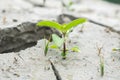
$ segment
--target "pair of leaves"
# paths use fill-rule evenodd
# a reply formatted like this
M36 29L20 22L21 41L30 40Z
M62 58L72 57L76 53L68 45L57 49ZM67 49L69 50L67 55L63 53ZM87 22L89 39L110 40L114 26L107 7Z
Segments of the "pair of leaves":
M37 25L37 26L44 27L42 26L47 26L53 28L54 28L62 32L66 32L72 28L77 26L78 25L83 23L87 21L86 20L85 18L82 18L74 20L67 24L64 24L62 25L54 21L49 21L47 20L38 22Z
M62 33L66 33L70 30L78 25L83 23L87 21L86 20L85 18L80 18L82 19L77 19L70 22L71 23L60 25L62 24L56 23L58 22L51 21L45 20L47 21L41 21L37 23L37 26L44 27L49 27L54 28L58 30ZM51 47L56 48L60 48L64 41L64 39L59 37L60 36L55 35L54 33L52 36L52 38L54 42L56 44ZM45 55L47 54L49 46L48 47L49 43L49 40L46 45L45 43L45 47L44 51ZM74 51L78 51L78 49L76 48L71 49Z

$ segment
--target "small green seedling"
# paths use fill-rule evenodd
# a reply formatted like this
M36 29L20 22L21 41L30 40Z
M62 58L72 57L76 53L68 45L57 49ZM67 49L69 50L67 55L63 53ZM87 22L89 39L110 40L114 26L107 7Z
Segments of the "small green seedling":
M65 3L63 2L65 1L61 1L61 3L63 7L70 11L73 11L73 9L71 9L71 7L73 4L74 3L70 0L67 4Z
M102 47L98 47L98 46L97 44L98 55L100 58L100 68L101 76L104 76L104 58L102 53L103 45Z
M80 52L79 48L76 46L72 48L71 47L71 51L76 52Z
M104 58L102 57L100 57L100 66L101 76L104 76Z
M114 48L111 50L115 51L119 51L120 53L120 48Z
M51 35L49 38L49 41L48 39L46 43L46 40L44 36L45 41L44 54L46 56L48 52L50 40L51 39Z
M38 22L37 25L38 26L40 27L45 26L57 29L62 35L62 38L61 38L58 36L54 34L52 36L53 42L56 44L51 47L55 48L58 48L59 50L62 45L63 50L62 48L62 53L61 54L64 60L65 58L66 60L67 50L68 52L66 45L67 36L71 30L72 29L80 24L84 23L85 21L86 23L86 19L85 18L82 18L74 20L67 24L60 24L54 21L49 21L47 20ZM77 47L75 47L71 50L75 51L79 51Z
M45 43L44 54L46 56L48 52L49 46L50 41L48 39L47 43L45 39Z

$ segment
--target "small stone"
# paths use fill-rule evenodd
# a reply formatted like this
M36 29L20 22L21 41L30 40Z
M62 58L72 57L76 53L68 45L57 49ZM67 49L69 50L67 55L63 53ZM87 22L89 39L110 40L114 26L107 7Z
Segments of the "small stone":
M93 79L93 77L90 78Z
M12 75L19 77L20 77L20 75L16 73L15 73Z
M6 11L7 10L2 10L2 13L5 13Z
M13 19L13 22L17 22L18 20L17 19Z

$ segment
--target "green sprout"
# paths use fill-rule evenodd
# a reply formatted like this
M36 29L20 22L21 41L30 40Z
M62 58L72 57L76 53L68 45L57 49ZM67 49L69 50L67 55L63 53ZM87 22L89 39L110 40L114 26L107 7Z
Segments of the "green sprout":
M104 76L104 61L103 57L100 57L100 66L101 76Z
M73 11L73 9L71 9L71 7L73 4L74 3L70 0L66 5L62 0L61 2L62 6L66 8L68 10Z
M51 46L54 48L58 48L59 50L62 45L63 50L62 48L62 53L61 54L63 59L66 59L67 51L68 51L66 45L66 43L67 37L71 30L72 29L80 24L84 23L85 21L86 23L86 19L84 18L80 18L75 20L74 20L67 24L60 24L54 21L49 21L47 20L38 22L37 25L37 26L41 27L45 26L57 29L62 35L62 38L61 38L58 36L54 34L52 36L53 42L56 44ZM79 51L77 47L75 47L71 50L75 51Z
M46 39L45 42L44 54L46 56L48 52L49 46L50 41L48 40L46 44Z
M96 46L98 51L98 55L100 58L100 71L102 78L104 75L104 70L105 72L104 67L104 55L102 53L103 46L99 47L98 46L97 44Z
M120 53L120 48L114 48L111 50L115 51L119 51Z

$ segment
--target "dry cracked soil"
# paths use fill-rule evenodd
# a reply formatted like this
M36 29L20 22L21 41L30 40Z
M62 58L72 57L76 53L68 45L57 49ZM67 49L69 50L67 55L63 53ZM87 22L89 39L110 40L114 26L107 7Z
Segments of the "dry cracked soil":
M1 0L0 3L0 80L120 80L120 52L113 52L112 49L115 48L120 48L120 5L111 3L101 0L74 0L73 2L74 4L70 8L75 11L71 11L63 7L60 0L47 0L44 6L42 0ZM67 46L69 48L76 46L80 47L80 52L69 52L66 60L62 60L61 55L59 51L49 49L47 56L44 56L44 42L45 44L44 35L48 39L50 35L54 33L60 36L62 35L56 30L48 27L36 27L36 22L43 20L54 20L62 24L73 20L77 18L81 18L82 17L86 18L89 20L82 25L75 27L68 37ZM104 76L101 77L100 72L100 62L99 49L102 48L101 53L104 58ZM67 4L69 0L63 0Z

